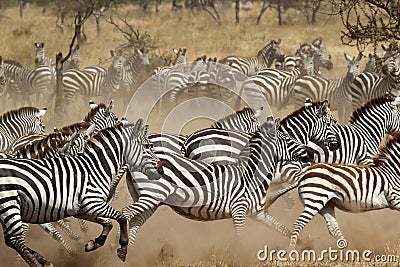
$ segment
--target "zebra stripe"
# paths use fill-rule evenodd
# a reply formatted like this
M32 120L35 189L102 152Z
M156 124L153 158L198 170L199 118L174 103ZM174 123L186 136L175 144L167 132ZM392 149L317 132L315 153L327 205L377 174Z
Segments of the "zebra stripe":
M148 168L154 164L145 153L140 140L142 120L140 120L134 125L127 123L121 123L114 127L103 130L89 140L83 154L75 157L64 157L39 160L21 159L4 159L0 161L0 178L2 182L0 208L0 219L3 226L6 245L16 250L29 265L36 266L48 263L43 257L26 246L22 233L22 220L31 223L42 223L60 220L65 217L73 216L83 218L103 225L103 231L100 236L86 245L86 251L92 251L103 245L112 226L109 221L101 218L108 218L116 220L122 229L120 240L121 248L118 249L118 255L121 260L125 260L127 250L126 221L125 216L108 205L105 201L109 193L109 186L113 176L117 172L120 165L129 163L131 170L137 169L146 173L150 178L157 179L159 175L154 168ZM25 196L21 205L21 195Z
M354 82L350 85L351 89L351 94L353 110L354 110L361 106L365 102L372 99L384 94L387 92L390 92L396 95L400 95L400 57L395 60L390 62L384 66L383 71L386 73L383 77L377 74L366 72L361 74L355 78Z
M15 140L22 136L30 134L44 134L44 126L41 121L41 117L45 115L46 111L46 108L40 110L36 108L32 107L24 107L15 110L11 110L5 113L0 116L0 151L7 153L12 153L11 148Z
M285 235L289 235L287 228L279 223L268 214L263 211L264 200L272 175L272 169L278 159L296 160L307 155L307 149L294 140L276 130L273 122L269 121L262 125L260 131L254 134L245 150L241 153L238 165L211 165L185 158L173 153L169 154L158 154L164 171L161 179L150 183L148 179L143 179L136 177L126 180L130 185L130 191L134 200L134 204L124 208L123 213L130 218L130 245L134 244L137 231L161 204L170 206L175 212L189 219L207 221L232 218L236 232L241 233L244 227L246 216L273 227Z
M145 52L138 49L136 49L134 54L126 59L122 69L122 73L121 84L119 89L122 91L131 92L133 89L138 83L139 74L140 74L143 69L143 67L149 65L149 60L148 56Z
M262 70L271 66L274 60L278 58L281 54L280 45L281 40L280 39L276 40L273 40L258 52L256 56L248 57L232 56L228 56L223 58L218 62L220 63L228 65L238 72L248 76L254 75L258 72Z
M395 99L391 94L386 94L371 100L355 111L351 116L349 125L333 125L332 128L337 134L341 144L338 150L332 151L327 151L326 147L311 143L308 145L315 150L316 162L325 162L343 164L351 164L364 165L373 163L371 159L378 151L379 146L387 134L392 134L400 129L400 111L393 103L393 101L399 101L400 97Z
M36 103L38 106L41 96L48 95L48 88L53 77L51 67L44 65L39 65L32 69L23 67L20 64L10 60L6 60L4 63L5 73L8 79L12 80L13 85L12 86L12 91L9 92L17 97L23 97L26 102L30 103L29 96L36 94Z
M1 96L5 93L7 81L7 79L5 71L4 62L1 56L0 57L0 96Z
M111 94L117 91L119 88L122 77L123 70L122 61L122 55L118 52L111 50L112 59L113 61L110 67L106 70L99 67L89 67L82 69L74 69L66 71L63 75L63 89L64 101L67 105L71 102L77 92L78 93L86 97L105 96L111 99Z
M312 57L302 57L302 63L300 67L296 68L292 71L283 71L268 69L258 72L257 75L252 76L245 80L242 85L240 94L245 96L251 106L256 105L260 100L265 98L270 106L274 107L281 108L287 105L293 90L294 82L300 77L312 73L314 69L314 63Z
M290 246L291 250L295 247L299 234L309 221L318 213L323 216L330 234L338 240L346 241L340 230L335 215L335 207L347 212L356 213L387 208L400 210L400 202L398 176L398 170L400 155L400 133L396 133L393 139L387 143L374 158L375 166L361 166L343 165L323 163L314 165L305 171L298 185L298 191L300 199L304 207L303 211L295 223L291 235Z
M336 79L327 79L317 76L304 76L296 80L293 89L295 100L295 107L299 107L303 105L305 99L309 98L312 99L329 99L331 110L339 110L339 119L343 122L346 117L346 110L351 106L350 89L350 85L359 74L359 62L362 57L361 53L356 57L352 58L346 54L343 55L348 62L347 66L348 70L344 78Z

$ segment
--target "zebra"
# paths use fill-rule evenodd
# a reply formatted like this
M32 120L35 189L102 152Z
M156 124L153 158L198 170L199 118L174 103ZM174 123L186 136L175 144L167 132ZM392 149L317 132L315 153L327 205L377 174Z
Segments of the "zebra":
M398 210L400 201L398 194L399 190L398 175L398 167L400 163L400 133L396 132L393 137L379 152L373 159L375 166L360 166L326 163L322 163L311 166L303 173L301 178L297 184L286 189L281 195L290 190L297 187L300 199L304 207L303 211L294 224L290 240L290 248L294 249L299 235L302 230L311 219L318 213L324 217L329 233L340 242L347 244L347 242L339 228L335 213L335 207L347 212L357 213L387 208ZM270 198L266 201L265 210L277 199L276 195L274 198Z
M70 59L64 62L63 65L63 71L66 71L72 69L80 69L80 48L78 43L75 47L72 47L71 50Z
M368 72L362 73L356 77L350 86L351 90L352 107L354 111L356 109L364 103L364 102L384 94L387 92L390 92L396 95L400 95L400 56L394 60L390 61L387 65L383 66L382 70L384 74L384 76Z
M69 105L77 92L86 97L103 96L110 98L111 94L118 90L123 77L122 73L123 73L122 57L121 53L110 49L110 51L113 61L107 70L101 72L101 68L95 67L89 67L82 69L72 69L63 73L63 94L66 105Z
M346 117L346 110L350 108L352 104L350 96L350 85L359 74L359 63L362 58L362 54L360 52L357 57L352 57L344 53L344 56L348 63L346 76L339 79L326 79L319 76L309 76L307 75L297 79L293 87L293 95L295 98L295 107L299 107L303 105L305 99L309 98L312 99L328 99L330 103L330 109L339 111L339 119L342 123Z
M251 76L256 74L259 71L263 69L268 68L272 65L273 61L278 58L281 54L280 46L281 39L273 40L259 51L256 56L249 57L231 56L227 56L221 59L218 63L226 64L238 72L243 74L247 76Z
M287 228L269 215L263 211L264 200L272 175L272 170L277 160L282 158L286 160L297 160L308 155L307 151L304 146L292 139L285 132L276 131L273 119L269 119L261 126L259 131L252 136L249 143L240 155L240 159L237 165L212 165L186 158L174 153L166 153L156 154L160 160L164 172L159 180L153 181L146 178L131 177L127 181L129 190L134 201L132 205L123 208L123 213L129 219L130 231L130 246L135 243L136 234L139 228L157 209L161 205L167 205L180 215L193 220L208 221L232 218L236 232L240 234L244 228L246 216L272 227L286 236L290 234Z
M42 96L46 96L49 90L49 86L53 77L51 68L46 65L39 65L33 68L26 68L17 62L10 60L5 60L4 63L5 73L11 84L9 90L10 95L15 95L14 101L16 105L18 98L22 97L24 102L30 104L30 96L36 94L36 104L38 105L40 101Z
M6 159L0 160L0 178L2 182L0 208L0 219L3 226L6 245L16 250L30 266L40 266L50 264L40 254L26 246L22 233L22 221L30 223L42 223L56 221L66 217L72 216L85 219L102 225L103 230L100 236L88 242L85 247L86 252L92 251L100 247L104 244L112 226L111 222L102 218L108 218L116 220L121 228L120 247L117 251L118 257L124 262L126 257L128 240L126 235L127 223L126 218L121 212L117 211L105 202L108 196L112 178L121 164L128 164L130 170L141 170L151 179L159 179L161 171L154 166L154 159L150 160L150 156L143 148L141 135L143 120L139 119L134 125L127 121L123 121L114 127L104 129L87 141L84 153L74 157L63 157L38 160L26 159Z
M246 133L252 133L258 131L260 124L259 119L262 115L263 109L262 107L255 111L248 107L244 107L243 109L222 118L217 121L210 126L211 129L224 129L240 131ZM180 154L185 143L188 137L184 135L178 134L159 133L149 134L148 139L156 153L166 152L169 153L176 153Z
M137 85L138 81L138 77L144 66L148 66L150 64L148 56L146 52L147 51L136 49L134 54L128 57L123 65L122 77L121 79L120 90L126 92L131 92L133 88Z
M371 100L367 102L352 113L349 125L340 125L342 124L333 125L332 128L337 134L340 140L341 146L336 151L328 151L321 145L311 143L307 144L315 150L315 162L325 162L341 164L345 164L368 165L372 164L371 157L378 152L378 148L384 139L385 135L394 133L400 130L400 111L394 102L400 100L400 98L396 98L388 93Z
M331 56L328 52L326 48L326 46L321 37L317 37L310 45L306 43L299 46L301 47L296 51L295 56L299 56L310 55L316 54L317 55L314 59L315 65L315 75L321 75L320 69L318 68L322 67L328 70L330 70L333 68L333 64L331 60Z
M287 105L293 90L294 82L300 77L304 75L311 75L314 70L314 62L313 57L303 56L301 65L293 70L291 71L283 71L267 69L259 72L255 75L248 78L243 82L240 92L240 95L245 95L247 98L251 106L260 102L260 100L265 98L271 107L281 108Z
M40 109L33 107L23 107L18 109L8 111L0 116L0 151L6 153L12 153L11 148L16 139L22 136L29 134L42 134L45 132L44 127L45 127L41 120L41 118L45 115L47 110L46 108Z

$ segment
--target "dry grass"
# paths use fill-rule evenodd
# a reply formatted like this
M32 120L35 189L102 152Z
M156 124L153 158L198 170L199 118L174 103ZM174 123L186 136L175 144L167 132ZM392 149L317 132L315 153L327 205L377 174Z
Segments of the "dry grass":
M127 264L118 263L115 251L105 248L90 254L83 254L82 243L75 244L79 255L73 258L66 256L62 249L40 231L31 231L29 242L58 266L128 266L217 266L349 266L349 263L287 263L277 262L259 263L256 258L256 252L266 244L276 249L286 248L288 240L262 225L249 220L243 239L238 243L230 220L217 222L201 223L184 219L178 216L163 206L142 228L138 235L136 248L130 250ZM172 13L169 4L162 6L160 13L143 14L135 7L125 7L118 10L118 14L128 14L129 21L142 32L146 30L154 37L158 38L160 47L155 53L163 54L176 47L186 47L188 51L188 59L192 60L201 55L221 57L228 54L245 55L253 55L263 46L272 39L282 38L281 49L286 54L293 54L300 43L312 41L316 37L323 36L334 63L334 70L323 73L330 78L341 77L346 71L343 52L353 55L358 54L354 48L341 46L339 36L341 23L334 19L310 27L299 14L291 13L285 25L278 27L275 14L267 11L259 26L255 24L258 8L241 13L241 24L234 25L234 10L225 10L222 14L222 24L218 25L205 13L192 13L188 11ZM29 4L24 13L24 20L19 19L17 8L0 11L0 55L4 57L14 59L27 66L33 66L34 42L44 42L47 54L54 58L58 51L67 52L73 29L71 25L67 26L65 35L61 35L59 31L54 25L55 19L51 14L42 14L40 9ZM400 247L397 241L400 231L397 226L398 215L388 211L380 211L356 215L338 212L338 221L352 248L373 250L379 252L399 255ZM121 36L110 24L102 23L102 36L96 37L95 23L91 21L84 26L88 42L81 47L81 66L96 65L99 58L109 58L109 49L114 49L122 40ZM328 235L323 219L318 217L313 220L302 233L302 239L308 241L313 248L320 249L330 245L334 247L335 241ZM278 202L271 212L286 225L291 225L300 213L301 208L297 202L296 208L286 211L282 203ZM5 247L4 242L0 241L0 258L8 267L14 264L13 251ZM62 119L73 121L80 120L87 112L87 108L83 110L77 109L71 117ZM117 115L122 116L125 108L118 105L120 99L116 100ZM96 234L99 228L93 227L93 231L82 239L87 240ZM122 207L129 197L122 196L116 207ZM358 263L351 266L375 266L372 264ZM29 34L16 35L15 32L28 32ZM5 103L0 109L4 110Z

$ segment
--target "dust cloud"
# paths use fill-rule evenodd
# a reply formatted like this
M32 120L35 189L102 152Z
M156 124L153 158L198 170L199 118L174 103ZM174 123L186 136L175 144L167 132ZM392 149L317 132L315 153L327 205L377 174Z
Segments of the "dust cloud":
M83 237L80 241L71 241L62 233L65 239L77 251L75 256L69 256L63 248L39 227L34 225L30 227L27 239L27 244L40 253L57 267L86 266L162 266L216 265L220 263L251 266L259 264L256 253L266 245L271 249L288 249L289 239L258 222L247 218L245 231L241 237L236 237L231 219L209 222L197 222L182 217L173 212L169 207L161 206L151 218L140 229L134 247L129 247L126 263L122 263L116 256L115 238L117 231L117 225L114 221L114 227L104 247L89 253L84 253L84 243L96 237L102 228L89 222L89 233L81 233L76 220L72 219L74 230ZM398 238L400 234L400 229L397 227L399 216L396 212L388 210L383 210L360 214L351 214L340 211L336 212L339 225L349 244L349 249L371 250L384 254L386 247L394 249L398 248ZM329 247L336 248L336 241L329 235L323 217L317 215L306 227L301 233L300 238L308 248L319 250ZM294 190L290 193L295 199L295 206L290 209L285 208L286 204L283 199L279 199L270 209L270 213L285 225L290 228L302 211L302 207ZM0 266L26 266L24 262L17 264L15 251L5 246L3 235L0 235ZM89 107L83 105L79 108L71 109L71 114L49 127L66 125L80 120L87 114ZM121 197L112 204L119 209L131 202L125 186L125 179L119 185ZM125 109L119 105L116 98L114 110L119 117L124 116ZM185 131L195 130L195 126L189 125ZM211 123L206 119L203 123Z

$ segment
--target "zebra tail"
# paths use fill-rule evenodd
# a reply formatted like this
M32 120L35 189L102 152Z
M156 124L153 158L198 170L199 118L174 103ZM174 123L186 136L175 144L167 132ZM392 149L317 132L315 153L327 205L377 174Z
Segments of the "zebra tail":
M268 208L279 198L283 195L292 190L298 187L300 180L300 179L288 187L282 189L275 193L271 196L265 198L264 211L267 212L268 212Z

